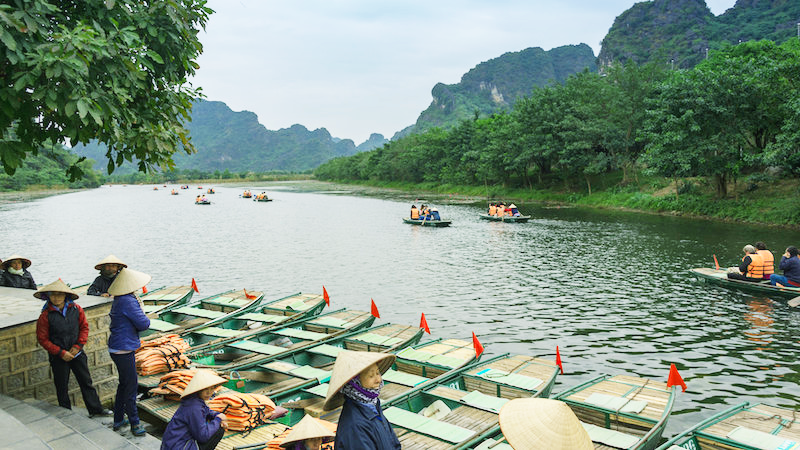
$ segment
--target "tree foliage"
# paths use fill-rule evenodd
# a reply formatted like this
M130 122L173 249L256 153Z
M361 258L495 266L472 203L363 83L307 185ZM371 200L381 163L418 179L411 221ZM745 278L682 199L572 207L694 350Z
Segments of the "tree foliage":
M194 151L182 122L189 119L192 99L201 94L186 81L199 67L195 61L203 49L198 38L198 29L204 26L211 11L204 0L174 0L156 1L134 0L13 0L0 3L0 73L4 82L0 88L0 159L7 174L13 174L28 154L36 154L46 143L87 143L94 139L107 144L108 173L125 161L137 160L141 171L172 166L172 156L177 150ZM81 176L80 166L72 165L68 173L72 179Z

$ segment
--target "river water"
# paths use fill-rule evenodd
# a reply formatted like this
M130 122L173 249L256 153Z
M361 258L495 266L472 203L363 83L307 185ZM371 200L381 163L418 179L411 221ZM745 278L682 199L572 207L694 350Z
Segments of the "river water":
M3 238L2 258L16 252L34 261L30 269L37 283L48 283L59 277L74 285L90 282L96 275L93 265L111 252L134 268L154 276L148 288L197 282L201 296L242 288L262 291L275 298L297 292L320 293L324 284L335 308L368 309L373 298L382 316L377 322L417 324L424 312L433 336L469 339L475 331L489 356L509 352L553 358L558 345L566 372L557 379L556 393L603 373L626 373L666 381L670 363L676 363L689 389L679 395L665 436L672 435L719 410L746 400L796 409L800 396L799 330L800 312L778 301L703 284L688 276L688 268L713 265L712 253L725 265L738 265L743 244L764 240L778 257L788 245L800 245L800 231L632 213L518 204L523 212L534 216L528 224L502 224L477 219L486 204L453 197L428 198L453 225L448 228L415 227L400 221L416 198L397 192L354 193L352 188L312 182L214 186L211 206L194 206L194 197L211 185L170 195L171 186L112 186L0 206L0 232ZM275 201L261 204L239 197L244 188L267 192Z

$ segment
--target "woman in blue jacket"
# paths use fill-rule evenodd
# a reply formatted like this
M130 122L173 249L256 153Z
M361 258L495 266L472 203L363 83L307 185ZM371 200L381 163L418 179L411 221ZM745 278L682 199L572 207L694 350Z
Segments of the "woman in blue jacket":
M140 423L136 403L138 380L135 362L135 351L140 347L139 332L148 329L150 325L150 321L145 314L135 293L149 282L151 277L146 274L126 268L122 268L108 290L109 295L114 297L110 313L110 332L108 342L110 356L117 368L119 380L114 406L114 420L113 429L116 431L126 424L130 423L131 432L138 437L147 433Z
M389 450L400 449L401 445L391 425L383 414L379 400L380 391L383 386L382 374L390 368L395 359L395 355L373 352L358 352L342 350L337 356L332 373L324 406L324 410L331 410L343 404L338 423L334 446L335 450Z

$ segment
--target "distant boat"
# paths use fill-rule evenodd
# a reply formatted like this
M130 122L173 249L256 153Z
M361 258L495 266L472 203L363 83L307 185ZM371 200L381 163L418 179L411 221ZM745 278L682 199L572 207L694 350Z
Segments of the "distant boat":
M194 203L197 205L209 205L212 203L208 200L199 200Z
M531 215L509 216L504 216L500 217L487 214L479 214L480 218L485 220L506 222L515 223L524 223L531 219Z
M215 192L213 188L209 188L207 191L207 194L215 194Z

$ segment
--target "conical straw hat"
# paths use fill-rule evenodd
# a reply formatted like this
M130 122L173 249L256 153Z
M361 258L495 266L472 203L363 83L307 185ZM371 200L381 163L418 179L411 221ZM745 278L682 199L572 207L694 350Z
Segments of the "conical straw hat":
M208 387L217 386L227 382L227 380L219 376L211 370L205 369L198 369L193 376L181 395L181 399L189 395L200 391Z
M328 440L335 437L335 434L319 422L319 420L307 414L298 424L294 426L289 434L281 444L281 447L286 447L290 444L303 441L307 439L319 438L323 438L323 441Z
M108 293L113 296L128 294L134 292L147 284L151 280L151 276L141 272L126 268L121 269L108 289Z
M8 269L9 264L13 260L18 259L22 261L22 266L25 270L31 265L31 261L28 259L21 256L17 254L13 254L13 255L8 257L4 259L1 266L4 270Z
M39 299L43 299L41 295L50 292L62 292L66 294L69 299L74 300L80 296L76 293L60 279L59 279L51 283L43 286L38 289L33 295L35 297Z
M115 255L111 254L109 255L94 266L95 270L100 270L101 266L107 264L116 264L120 265L124 268L129 267L125 263L118 259Z
M340 406L344 401L343 394L340 392L346 383L372 365L376 363L381 374L385 373L395 361L396 355L377 352L360 352L343 350L338 353L333 369L323 409L330 410Z
M499 415L500 426L503 434L508 443L516 450L537 449L562 450L593 450L594 446L589 436L574 413L566 403L557 400L537 398L522 398L509 401L501 409Z

